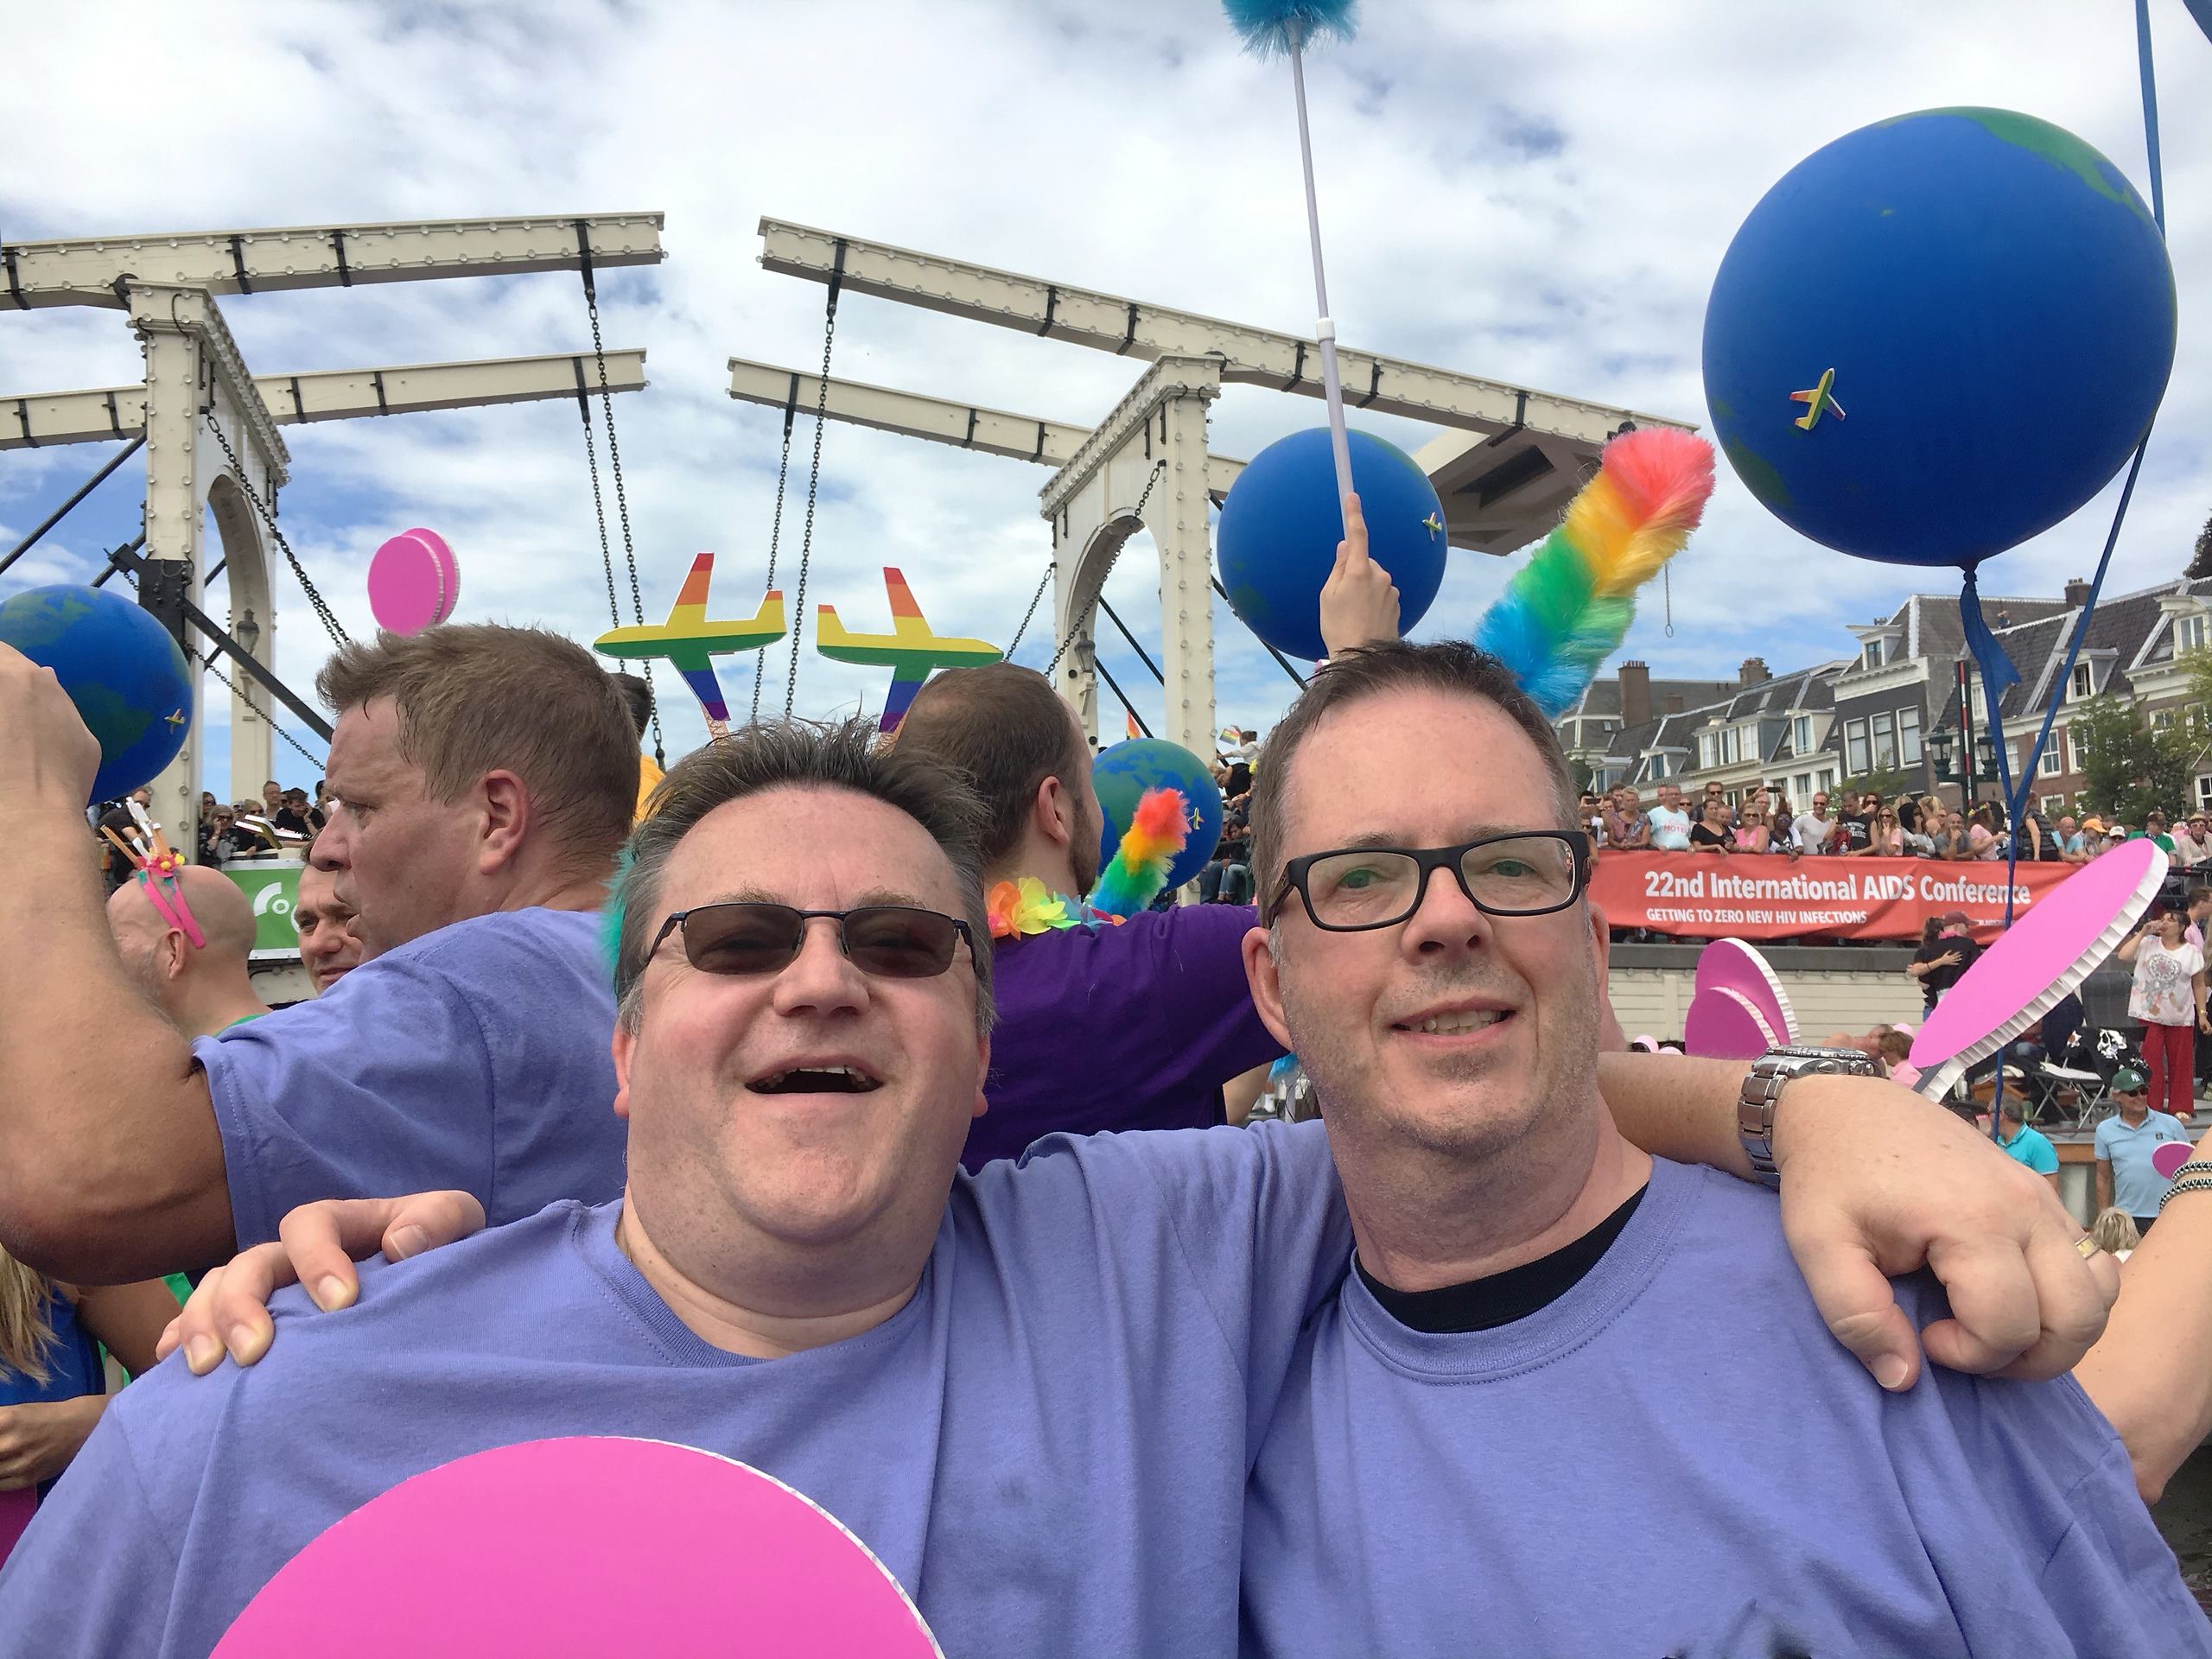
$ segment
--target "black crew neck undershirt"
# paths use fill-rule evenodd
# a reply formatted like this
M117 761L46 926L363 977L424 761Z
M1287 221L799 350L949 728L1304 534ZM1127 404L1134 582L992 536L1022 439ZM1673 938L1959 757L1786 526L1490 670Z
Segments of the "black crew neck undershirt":
M1421 1292L1403 1292L1381 1283L1355 1260L1360 1279L1386 1313L1408 1328L1427 1333L1461 1333L1492 1329L1529 1317L1567 1294L1596 1266L1633 1216L1649 1185L1634 1193L1589 1233L1537 1260L1483 1278Z

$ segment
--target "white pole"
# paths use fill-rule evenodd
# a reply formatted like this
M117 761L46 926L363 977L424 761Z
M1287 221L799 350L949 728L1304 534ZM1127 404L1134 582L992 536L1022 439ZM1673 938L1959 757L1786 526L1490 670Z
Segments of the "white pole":
M1302 45L1296 25L1291 24L1288 34L1318 312L1316 325L1341 512L1353 491L1334 328L1327 298L1302 60Z

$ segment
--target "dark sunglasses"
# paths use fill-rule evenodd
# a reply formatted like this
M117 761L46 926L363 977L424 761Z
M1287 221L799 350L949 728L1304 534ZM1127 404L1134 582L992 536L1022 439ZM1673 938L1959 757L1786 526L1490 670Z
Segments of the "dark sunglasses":
M1404 923L1421 907L1434 870L1448 868L1471 905L1492 917L1533 917L1565 910L1581 896L1589 875L1589 837L1579 831L1510 833L1441 849L1361 848L1316 853L1288 860L1282 882L1261 919L1271 920L1294 889L1316 927L1331 931L1368 931Z
M657 951L671 932L680 932L686 962L701 971L730 977L773 974L794 963L803 948L807 922L818 917L836 922L840 949L856 968L873 977L914 979L942 976L951 965L957 941L967 940L972 959L975 949L972 933L965 921L916 906L871 905L844 911L806 910L774 903L737 901L703 906L671 914L656 936L649 957Z

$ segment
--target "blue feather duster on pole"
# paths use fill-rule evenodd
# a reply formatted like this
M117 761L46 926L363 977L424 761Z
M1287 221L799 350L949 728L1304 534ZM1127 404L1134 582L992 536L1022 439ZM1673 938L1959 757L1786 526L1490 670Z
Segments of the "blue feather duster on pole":
M1285 54L1324 35L1350 40L1357 23L1357 0L1224 0L1224 9L1231 25L1244 40L1247 48L1263 59Z
M1322 35L1349 39L1353 31L1357 0L1224 0L1226 15L1249 49L1261 57L1287 56L1292 68L1319 320L1316 327L1340 505L1349 535L1349 499L1353 491L1334 325L1327 298L1303 71L1304 46Z

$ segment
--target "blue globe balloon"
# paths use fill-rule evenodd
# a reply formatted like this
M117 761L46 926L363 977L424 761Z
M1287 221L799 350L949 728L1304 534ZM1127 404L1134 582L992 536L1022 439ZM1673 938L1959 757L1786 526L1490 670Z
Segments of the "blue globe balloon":
M1261 639L1291 656L1317 660L1326 653L1319 622L1319 593L1333 568L1342 526L1329 429L1323 427L1293 434L1265 448L1235 480L1222 508L1216 539L1221 576L1233 611ZM1390 575L1400 593L1400 626L1408 633L1433 602L1442 580L1448 543L1442 504L1421 467L1406 453L1364 433L1348 434L1353 481L1368 527L1370 557Z
M0 641L54 671L100 747L101 762L90 799L114 799L155 779L178 753L188 733L194 692L182 651L159 622L134 601L87 586L57 585L25 590L0 602Z
M1718 442L1738 475L1764 505L1802 535L1854 556L1902 563L1973 565L2064 519L2108 481L2149 429L2173 365L2177 313L2172 270L2150 211L2116 167L2075 136L2033 117L1993 108L1923 111L1860 129L1822 148L1788 173L1756 207L1726 251L1712 291L1704 334L1704 380Z
M1183 794L1191 826L1185 849L1171 868L1167 886L1176 888L1194 879L1214 853L1222 829L1223 801L1206 763L1179 744L1160 739L1138 738L1118 742L1098 753L1094 763L1094 783L1104 813L1100 857L1101 869L1113 859L1143 794L1152 789L1173 786Z

